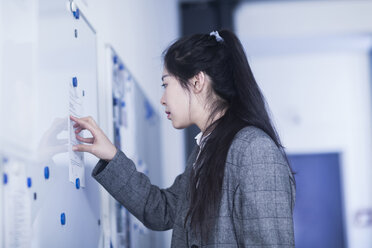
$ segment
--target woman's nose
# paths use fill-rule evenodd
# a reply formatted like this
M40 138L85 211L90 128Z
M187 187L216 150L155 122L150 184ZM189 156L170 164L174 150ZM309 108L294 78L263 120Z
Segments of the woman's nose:
M165 103L164 94L163 94L160 100L161 105L165 105Z

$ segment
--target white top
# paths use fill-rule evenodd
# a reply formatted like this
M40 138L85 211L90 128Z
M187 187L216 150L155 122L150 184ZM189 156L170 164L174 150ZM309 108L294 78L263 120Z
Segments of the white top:
M198 146L200 146L200 144L202 136L203 133L201 132L195 136L195 139Z
M204 143L203 141L210 135L210 133L206 136L202 138L203 133L202 132L198 133L195 137L196 142L199 147L202 141Z
M195 169L196 162L198 159L202 149L205 144L205 142L204 142L206 138L210 135L210 132L207 136L203 137L202 138L203 133L201 132L195 136L195 139L198 146L202 145L201 146L199 150L198 154L193 164L193 168Z

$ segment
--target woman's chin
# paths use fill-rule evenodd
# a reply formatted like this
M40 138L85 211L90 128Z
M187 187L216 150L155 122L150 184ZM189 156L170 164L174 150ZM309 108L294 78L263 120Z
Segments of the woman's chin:
M175 129L181 129L183 128L173 123L172 124Z
M176 122L172 120L172 124L175 129L183 129L187 127L187 125L184 125Z

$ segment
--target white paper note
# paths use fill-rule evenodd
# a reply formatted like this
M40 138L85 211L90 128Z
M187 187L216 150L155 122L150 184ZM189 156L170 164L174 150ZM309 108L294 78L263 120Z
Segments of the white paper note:
M84 156L83 152L77 152L72 150L73 146L82 143L76 139L75 132L73 125L76 123L69 119L69 154L70 158L69 173L69 180L76 185L78 180L79 187L85 187L84 166ZM77 84L77 78L76 81L75 88L73 84L70 84L69 91L69 114L79 118L83 116L83 104L84 92L80 90Z
M26 175L26 164L20 161L10 159L4 166L4 171L7 175L8 179L8 183L4 187L3 198L4 196L4 219L2 224L4 225L4 247L30 248L32 234L31 215L31 195L26 183L27 176Z

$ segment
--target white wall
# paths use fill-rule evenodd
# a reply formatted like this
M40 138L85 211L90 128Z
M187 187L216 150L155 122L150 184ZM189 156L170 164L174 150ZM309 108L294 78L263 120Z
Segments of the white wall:
M372 1L325 1L283 2L276 1L261 3L242 3L236 13L237 32L245 46L253 72L268 101L284 145L290 153L341 152L342 174L347 242L348 247L372 247L372 226L363 227L356 223L356 217L359 211L372 208L372 158L371 153L372 147L371 64L369 52L372 47Z
M250 3L244 0L237 9L236 14L236 29L243 39L252 38L281 38L300 37L329 36L347 34L345 35L365 33L372 30L371 15L371 0L350 0L328 1L317 0L305 1L290 1L265 1ZM248 32L241 32L244 28Z

